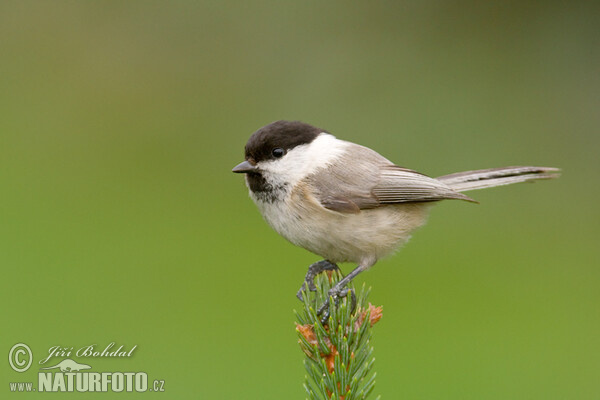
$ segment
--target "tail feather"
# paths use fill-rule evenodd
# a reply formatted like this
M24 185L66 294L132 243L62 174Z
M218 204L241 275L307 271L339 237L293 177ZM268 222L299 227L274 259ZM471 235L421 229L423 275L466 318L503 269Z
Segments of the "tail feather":
M556 168L527 166L514 166L507 167L467 171L446 175L436 178L452 188L459 192L480 189L516 183L542 179L548 179L557 178L560 170Z

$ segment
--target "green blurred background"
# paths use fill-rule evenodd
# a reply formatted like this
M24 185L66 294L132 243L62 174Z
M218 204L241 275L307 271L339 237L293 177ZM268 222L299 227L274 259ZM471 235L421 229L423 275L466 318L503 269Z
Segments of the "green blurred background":
M471 192L480 205L449 201L435 207L427 226L419 231L400 254L380 262L357 280L373 286L371 301L384 306L384 319L376 326L374 341L378 382L374 392L390 399L600 399L600 284L599 241L600 7L592 2L479 2L475 1L325 2L8 1L0 3L0 179L1 351L6 355L13 343L24 342L34 350L34 368L19 375L4 362L0 398L9 397L8 382L37 380L37 362L51 346L138 345L132 359L89 359L95 371L146 371L151 379L165 379L165 394L76 394L76 398L155 397L174 399L302 399L304 371L294 328L295 294L309 264L319 258L286 242L266 225L248 196L242 178L229 172L243 157L243 147L251 132L276 119L298 119L327 129L337 136L372 147L399 164L433 176L471 169L524 164L562 167L561 180Z

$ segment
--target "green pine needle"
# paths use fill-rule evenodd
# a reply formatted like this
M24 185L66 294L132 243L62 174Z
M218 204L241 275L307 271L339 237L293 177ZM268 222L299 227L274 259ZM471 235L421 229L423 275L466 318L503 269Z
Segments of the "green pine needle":
M363 288L356 294L357 304L353 312L350 294L340 301L337 307L331 305L330 316L326 324L322 325L315 311L328 297L328 292L343 276L337 271L330 274L320 274L315 280L317 292L302 291L303 309L296 313L299 344L306 356L304 363L307 374L305 378L304 388L309 400L324 400L339 399L348 400L367 399L374 389L376 374L371 372L374 361L372 355L373 349L370 345L372 325L381 318L381 308L370 305L367 300L370 289ZM329 304L335 304L331 298Z

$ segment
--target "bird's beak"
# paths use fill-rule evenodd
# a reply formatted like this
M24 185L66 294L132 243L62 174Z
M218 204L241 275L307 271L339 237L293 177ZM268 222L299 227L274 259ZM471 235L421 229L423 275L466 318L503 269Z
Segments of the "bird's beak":
M257 167L248 161L246 160L236 166L232 169L232 172L237 173L248 173L255 172L257 171Z

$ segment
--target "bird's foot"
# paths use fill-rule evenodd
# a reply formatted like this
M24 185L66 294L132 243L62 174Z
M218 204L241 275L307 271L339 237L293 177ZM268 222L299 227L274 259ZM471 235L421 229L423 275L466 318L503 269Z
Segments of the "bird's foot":
M357 302L355 293L353 289L349 289L344 287L343 285L341 286L336 285L327 292L329 296L323 304L319 308L316 315L321 317L320 322L324 325L326 324L329 318L331 310L330 299L333 299L335 307L338 307L341 299L347 297L348 293L352 294L351 295L351 299L352 303L351 308L351 313L353 313L356 307Z
M316 287L314 283L314 278L320 273L326 271L330 271L339 270L339 267L335 264L327 260L322 260L313 264L309 267L303 283L301 287L298 291L296 296L302 301L302 292L307 288L311 291L317 291Z

